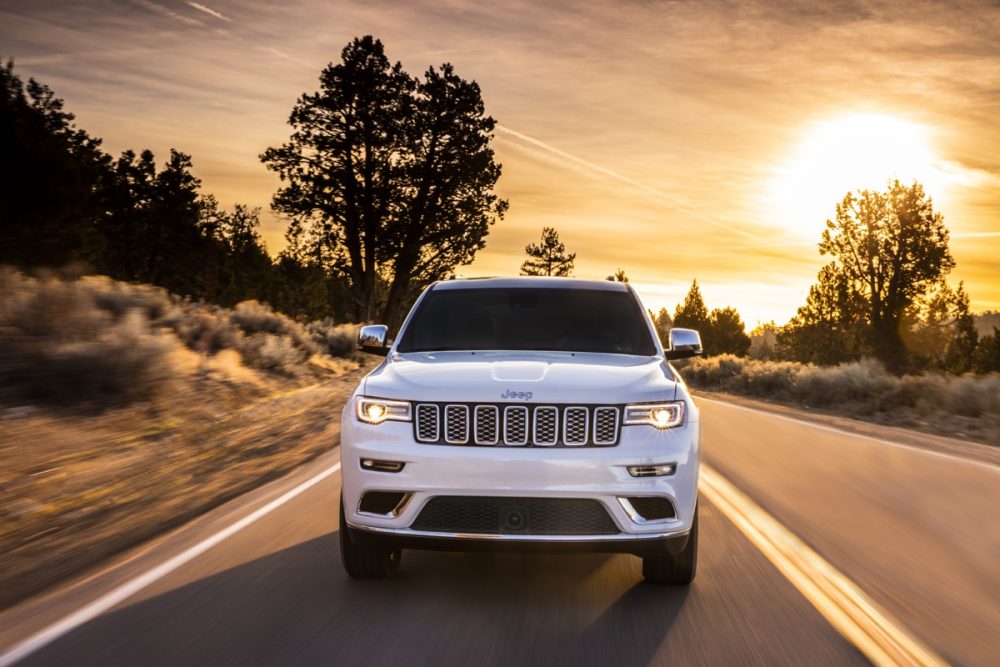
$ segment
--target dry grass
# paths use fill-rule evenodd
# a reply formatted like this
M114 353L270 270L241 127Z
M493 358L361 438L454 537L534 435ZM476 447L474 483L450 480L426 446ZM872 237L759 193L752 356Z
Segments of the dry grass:
M757 360L721 355L680 364L678 370L693 388L747 396L823 410L851 417L858 417L881 423L913 427L938 434L965 437L1000 446L1000 374L959 376L939 374L896 376L889 373L877 362L868 360L826 367L786 362Z

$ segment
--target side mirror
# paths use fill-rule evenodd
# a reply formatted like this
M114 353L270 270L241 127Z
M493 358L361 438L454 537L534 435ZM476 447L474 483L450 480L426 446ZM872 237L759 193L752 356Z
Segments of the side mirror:
M693 329L674 328L669 331L669 349L664 353L667 360L675 360L687 358L703 354L703 348L699 333Z
M365 352L382 356L386 356L388 352L387 340L388 332L388 327L384 325L379 324L363 326L359 332L358 343L361 350Z

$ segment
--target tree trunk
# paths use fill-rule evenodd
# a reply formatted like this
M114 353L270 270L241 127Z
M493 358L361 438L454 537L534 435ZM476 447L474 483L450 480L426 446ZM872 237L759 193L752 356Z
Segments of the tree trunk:
M905 350L899 330L900 322L898 318L886 318L873 324L872 331L872 349L877 359L882 362L889 371L896 374L900 374L905 370L906 360Z

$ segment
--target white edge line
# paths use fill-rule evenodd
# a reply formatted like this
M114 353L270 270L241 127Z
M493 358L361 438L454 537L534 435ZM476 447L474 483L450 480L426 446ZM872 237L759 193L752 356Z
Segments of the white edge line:
M782 420L804 425L825 431L858 438L903 449L984 468L993 472L1000 473L1000 465L974 459L954 454L937 451L933 449L898 442L879 437L854 432L850 430L824 424L817 423L809 420L785 415L768 410L741 405L721 399L715 399L702 395L695 395L696 401L705 401L718 404L737 409L771 416Z
M878 666L911 665L942 667L948 664L876 604L855 584L708 465L702 462L700 490L712 504L723 513L834 628Z
M0 655L0 667L9 667L82 625L90 621L204 553L338 471L342 464L336 463L239 520L146 572L120 585L58 621L37 632Z

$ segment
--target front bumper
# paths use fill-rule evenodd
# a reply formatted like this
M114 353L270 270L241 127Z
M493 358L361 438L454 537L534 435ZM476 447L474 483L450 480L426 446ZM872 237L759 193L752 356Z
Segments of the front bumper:
M573 550L637 553L673 552L684 547L692 525L697 499L700 424L693 420L678 428L661 431L648 426L623 426L618 446L610 447L548 448L488 447L420 444L414 441L410 422L388 422L375 426L360 423L345 410L341 438L344 511L349 526L355 538L410 548L457 550L493 550L542 548L549 551ZM612 535L545 535L498 532L494 534L419 531L410 528L428 500L436 496L478 496L522 498L586 498L600 502L620 531ZM643 522L619 499L637 496L667 497L674 506L675 518ZM358 511L362 496L369 491L394 491L412 495L395 516L369 514ZM675 472L670 476L638 478L630 476L626 466L675 463ZM362 469L360 461L367 458L405 463L403 470L395 474Z

